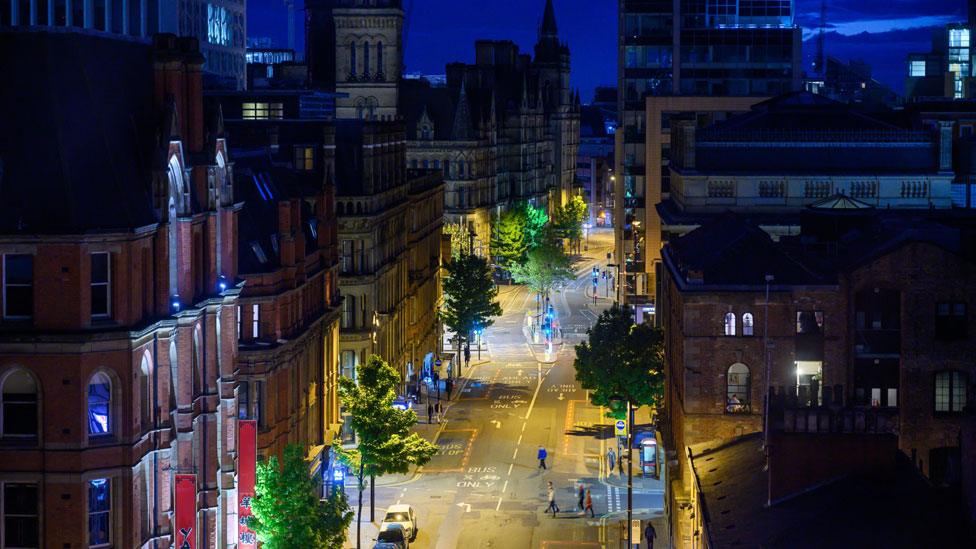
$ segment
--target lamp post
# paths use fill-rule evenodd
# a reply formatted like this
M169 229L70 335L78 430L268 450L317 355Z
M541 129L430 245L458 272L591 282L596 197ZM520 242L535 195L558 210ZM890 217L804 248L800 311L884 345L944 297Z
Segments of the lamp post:
M628 549L633 548L633 535L631 525L633 510L633 478L632 455L634 435L634 418L636 407L632 405L630 399L619 395L610 396L611 403L617 403L615 407L619 409L621 403L626 403L627 425L627 432L626 436L627 450L628 473L627 482L627 518L626 527L627 533Z
M764 405L763 409L764 425L763 448L766 449L768 444L769 426L770 385L771 381L769 348L768 335L768 321L769 317L768 312L770 288L770 283L775 280L773 275L767 274L765 277L765 292L764 315L764 364L765 370Z

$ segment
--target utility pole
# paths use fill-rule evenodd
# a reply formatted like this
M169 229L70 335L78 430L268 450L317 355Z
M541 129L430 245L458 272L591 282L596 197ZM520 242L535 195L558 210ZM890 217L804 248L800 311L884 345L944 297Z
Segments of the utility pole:
M634 408L629 399L627 401L628 429L627 435L628 475L628 479L627 484L628 488L627 499L627 521L626 525L627 531L628 549L633 549L633 529L631 525L633 510L633 469L632 458L634 430Z

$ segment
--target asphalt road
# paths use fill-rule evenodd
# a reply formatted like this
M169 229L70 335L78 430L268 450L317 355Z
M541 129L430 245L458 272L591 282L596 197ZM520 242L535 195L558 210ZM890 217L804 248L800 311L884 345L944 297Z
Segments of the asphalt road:
M535 309L534 297L521 286L502 286L499 296L505 313L487 330L488 358L463 374L469 379L449 408L434 436L440 452L415 475L391 486L378 483L376 490L376 520L381 520L386 507L397 502L411 504L418 514L419 534L411 548L503 548L618 547L616 525L626 510L626 490L606 481L605 458L608 420L602 418L601 410L588 404L587 394L574 379L574 345L585 336L585 331L612 299L599 298L594 305L590 269L595 264L605 268L607 252L612 248L612 232L602 231L590 235L589 249L575 266L580 277L553 298L565 339L547 363L544 355L535 356L522 333L525 311ZM576 483L581 483L591 491L595 517L585 516L576 509ZM663 507L660 489L636 494L634 508L657 509ZM547 481L553 482L560 511L555 518L545 513ZM368 493L364 497L364 547L371 547L376 527L368 523ZM547 470L541 470L536 456L540 444L548 450ZM605 295L605 281L599 281L598 295ZM355 509L356 493L350 488L351 504Z

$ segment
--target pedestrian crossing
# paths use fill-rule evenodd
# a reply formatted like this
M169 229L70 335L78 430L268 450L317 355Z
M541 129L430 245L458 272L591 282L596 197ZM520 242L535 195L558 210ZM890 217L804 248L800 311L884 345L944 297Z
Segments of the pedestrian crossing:
M606 485L607 495L608 513L622 511L624 508L621 502L621 491L618 487L610 485Z

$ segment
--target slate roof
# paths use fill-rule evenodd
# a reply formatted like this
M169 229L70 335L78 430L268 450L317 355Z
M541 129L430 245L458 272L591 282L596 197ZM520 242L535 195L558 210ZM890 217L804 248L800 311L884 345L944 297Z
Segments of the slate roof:
M467 96L469 117L467 121L457 120L458 108L459 90L446 87L433 87L424 79L416 79L403 81L399 94L400 110L405 119L408 139L414 140L418 134L418 128L425 114L433 124L435 140L445 141L458 139L458 134L456 126L456 121L467 127L468 135L473 135L479 117L474 116L474 110L470 108L471 98ZM463 131L459 134L464 135Z
M0 86L0 221L0 234L74 234L128 230L157 222L149 195L157 120L152 106L153 68L150 44L77 32L38 32L27 30L0 31L0 71L6 83Z
M960 514L941 492L930 487L901 455L897 456L896 474L891 479L872 479L854 475L839 479L770 506L766 506L768 495L768 475L764 468L761 432L718 445L704 444L692 446L694 471L701 489L704 506L703 522L710 540L709 546L714 548L743 547L786 548L859 547L909 548L918 547L956 547L963 534Z

